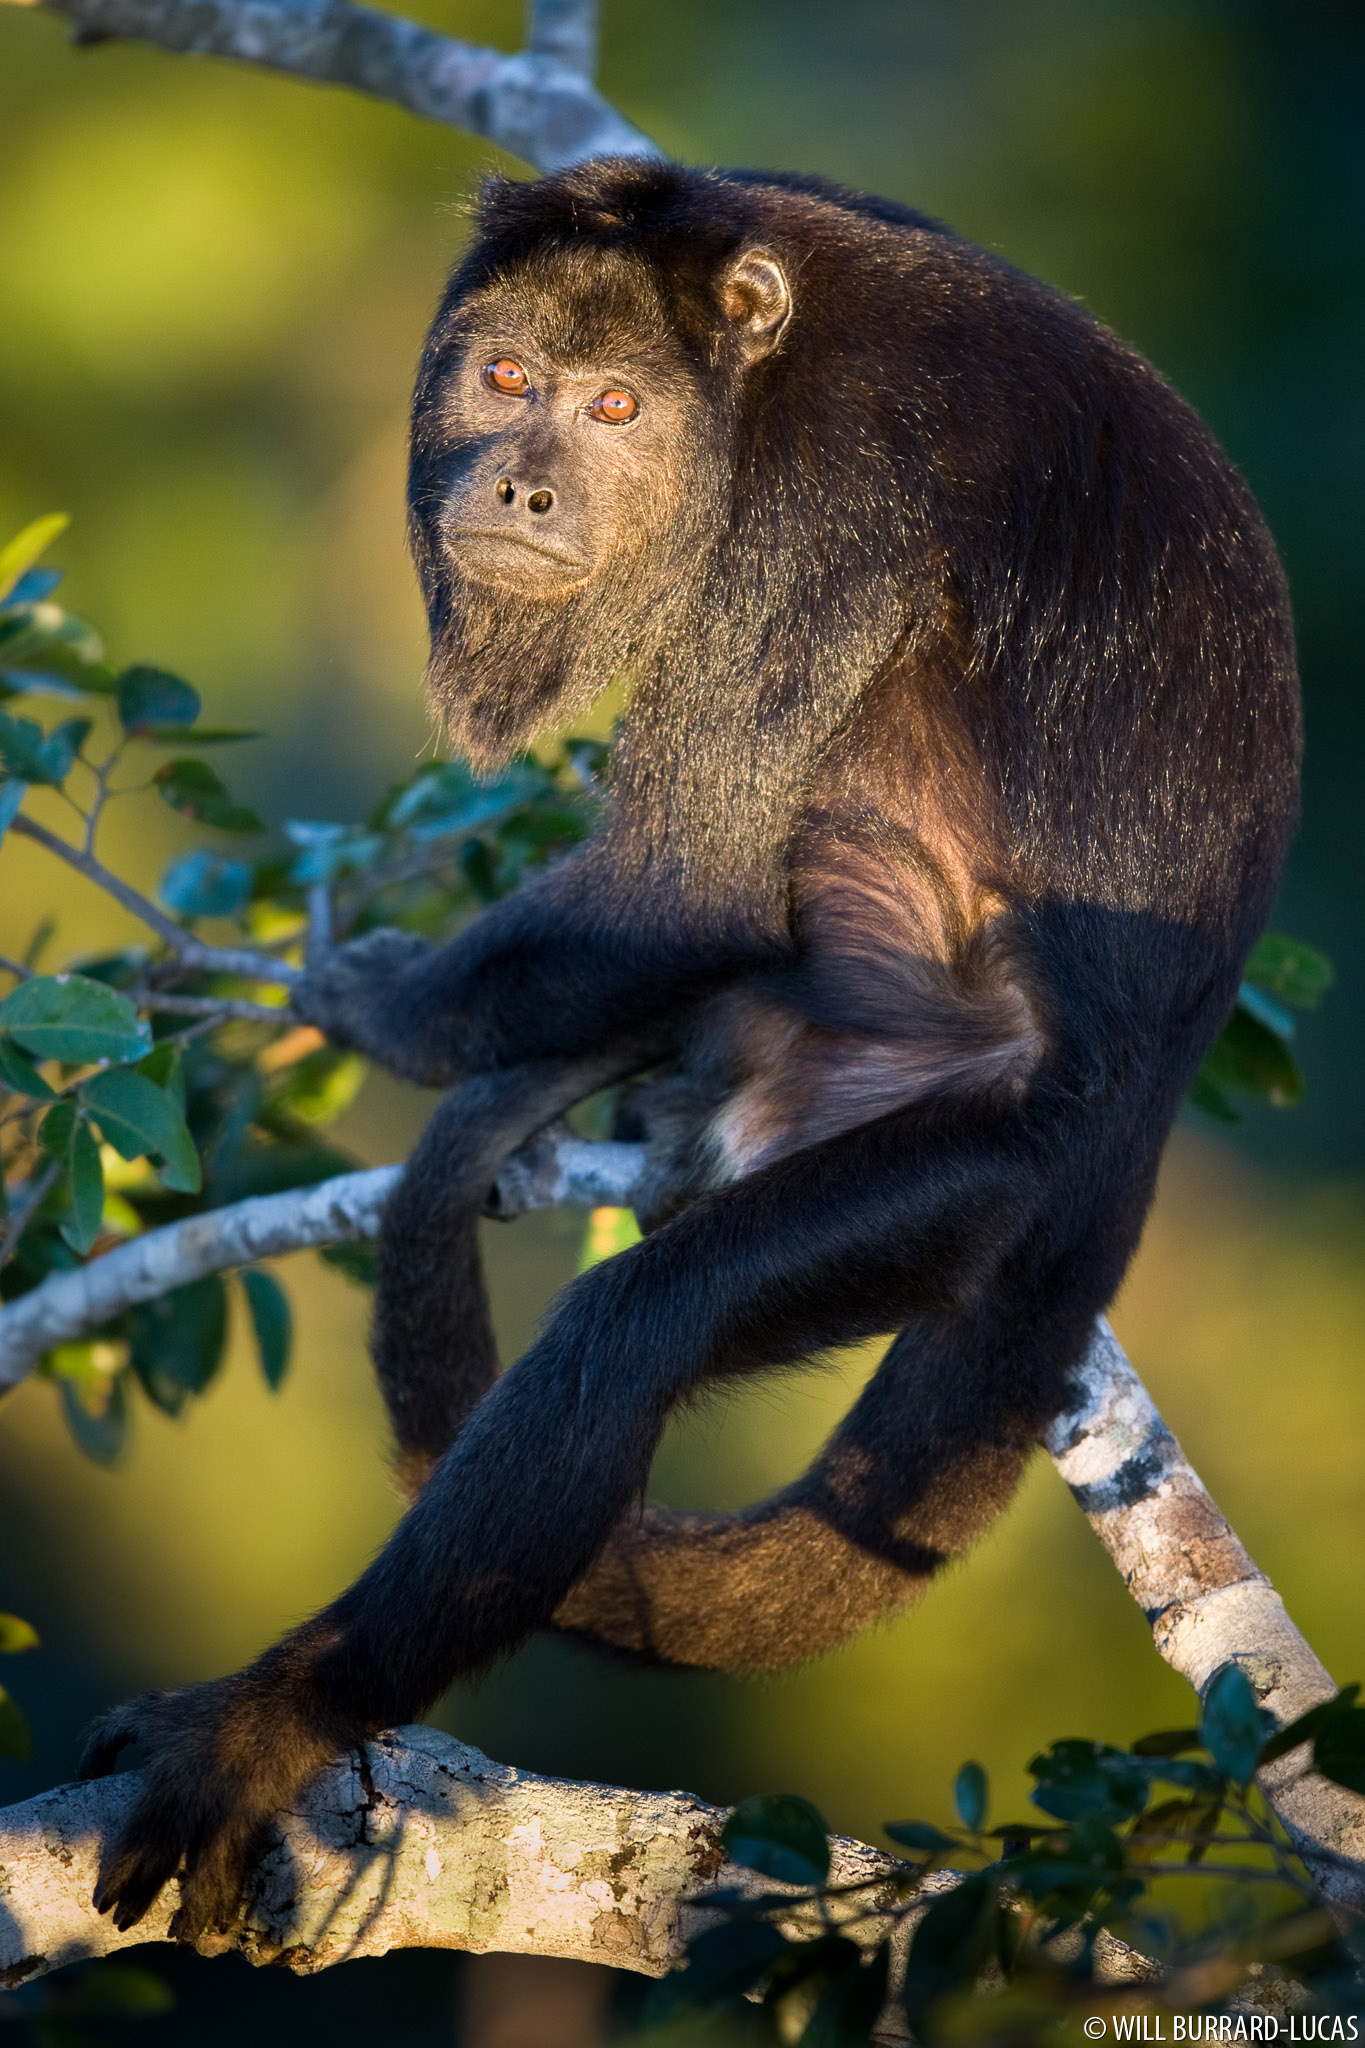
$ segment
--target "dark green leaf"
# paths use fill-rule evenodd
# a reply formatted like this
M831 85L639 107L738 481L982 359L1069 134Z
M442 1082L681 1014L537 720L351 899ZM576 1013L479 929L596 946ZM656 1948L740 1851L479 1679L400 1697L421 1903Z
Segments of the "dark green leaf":
M100 1963L68 1991L68 2009L87 2015L146 2017L160 2015L174 2008L175 2000L170 1988L150 1970L120 1961Z
M322 1248L319 1255L324 1262L340 1271L355 1284L367 1287L375 1286L377 1277L377 1248L371 1241L351 1244L338 1244Z
M202 1394L222 1363L227 1329L227 1295L223 1279L215 1275L179 1288L130 1310L126 1322L132 1350L132 1363L151 1399L169 1412L177 1414L185 1396Z
M706 1930L688 1944L686 1968L661 1983L652 2005L660 2017L685 2007L714 2005L742 1995L759 1984L790 1946L777 1928L767 1921L746 1920L730 1922Z
M15 1093L28 1095L38 1100L53 1100L55 1092L31 1063L18 1049L12 1040L0 1036L0 1085Z
M193 725L201 710L201 700L193 687L176 676L151 666L137 665L123 670L117 685L117 705L120 721L129 737L146 737L158 729L169 728L180 734Z
M973 1873L946 1893L934 1899L915 1930L907 1962L902 1994L913 2028L930 2005L950 1990L972 1984L986 1960L996 1949L1000 1910L993 1886L984 1873Z
M216 829L237 832L258 832L265 828L255 813L234 803L222 781L207 764L193 759L176 759L165 763L156 771L153 780L164 798L174 809L195 820Z
M1140 1738L1132 1744L1132 1754L1143 1757L1171 1757L1200 1747L1202 1738L1198 1729L1159 1731Z
M219 728L195 726L192 736L195 746L226 744L255 740L266 737L262 731L253 729ZM138 737L151 743L179 744L186 736L183 728L171 726L149 728L139 733Z
M98 1121L105 1140L127 1160L154 1154L160 1161L161 1178L168 1188L180 1192L196 1193L203 1184L199 1158L179 1105L169 1092L157 1086L147 1075L125 1067L99 1074L82 1084L79 1096Z
M795 1795L762 1795L742 1801L728 1818L720 1837L730 1859L741 1866L792 1884L808 1886L824 1884L829 1872L828 1830L822 1817L811 1803Z
M1245 1009L1237 1008L1204 1059L1198 1074L1217 1090L1240 1092L1279 1107L1291 1106L1301 1099L1303 1088L1302 1075L1282 1039Z
M985 1771L979 1763L970 1760L961 1767L954 1784L954 1797L956 1808L964 1826L973 1832L978 1832L984 1824L987 1809L988 1785Z
M1322 1702L1287 1724L1269 1739L1261 1751L1260 1763L1265 1764L1276 1760L1309 1739L1315 1737L1325 1720L1337 1712L1352 1706L1360 1691L1358 1683L1343 1688L1333 1699Z
M1147 1799L1150 1773L1140 1760L1114 1747L1082 1739L1063 1739L1029 1762L1029 1769L1038 1782L1031 1798L1042 1810L1062 1820L1077 1822L1088 1816L1106 1823L1127 1819L1141 1810Z
M1314 1741L1314 1760L1316 1768L1325 1776L1359 1794L1365 1794L1365 1708L1347 1707L1330 1714L1317 1731Z
M30 784L59 785L64 781L91 727L89 719L68 719L47 732L35 721L12 715L0 709L0 765L10 775Z
M252 876L250 866L243 861L203 848L197 848L175 861L168 870L160 886L161 900L176 914L187 919L233 916L244 907L250 896Z
M1238 1664L1230 1662L1215 1672L1204 1697L1201 1725L1202 1740L1217 1764L1237 1785L1248 1785L1255 1772L1264 1744L1276 1733L1273 1717L1258 1705L1249 1679Z
M1313 1010L1334 983L1335 975L1331 962L1313 947L1280 934L1266 933L1254 948L1246 968L1246 980L1296 1007Z
M6 833L21 809L30 787L29 783L12 775L0 782L0 839Z
M1237 1125L1242 1119L1222 1091L1208 1077L1202 1066L1191 1083L1187 1092L1187 1098L1192 1106L1204 1112L1225 1125Z
M39 1636L30 1623L13 1614L0 1612L0 1654L17 1654L39 1646Z
M930 1824L911 1821L884 1824L884 1833L899 1845L913 1849L935 1853L955 1847L953 1839Z
M0 1033L11 1037L38 1059L54 1058L72 1064L134 1060L150 1048L150 1033L129 998L97 981L74 973L55 976L35 976L20 985L0 1002Z
M125 1374L117 1374L97 1385L61 1378L59 1388L65 1418L78 1447L96 1463L108 1465L116 1461L126 1445L129 1419Z
M460 865L466 881L478 900L485 903L496 901L500 891L492 856L485 842L476 838L470 840L461 850Z
M263 1377L272 1391L278 1390L287 1372L292 1344L292 1317L288 1296L271 1274L259 1269L248 1269L240 1275L247 1301L257 1345Z
M31 1757L31 1737L26 1717L5 1689L0 1686L0 1758L18 1762L28 1762Z
M98 1149L76 1102L64 1097L47 1112L39 1129L39 1142L61 1167L65 1178L68 1210L60 1226L62 1238L81 1256L88 1252L99 1234L104 1204L103 1174Z

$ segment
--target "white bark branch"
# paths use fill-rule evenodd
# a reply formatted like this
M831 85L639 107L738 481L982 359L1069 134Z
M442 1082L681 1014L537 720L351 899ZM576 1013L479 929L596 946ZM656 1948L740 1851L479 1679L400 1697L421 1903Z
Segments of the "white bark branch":
M1251 1559L1193 1470L1106 1322L1102 1321L1076 1379L1077 1400L1047 1433L1044 1444L1152 1628L1158 1653L1202 1695L1217 1670L1234 1660L1245 1671L1260 1702L1282 1727L1338 1689L1286 1612L1281 1598ZM1365 1800L1309 1770L1304 1746L1263 1771L1261 1786L1328 1900L1365 1912Z
M516 54L470 45L352 0L42 0L76 25L79 40L90 43L116 38L144 40L176 53L224 57L320 83L344 86L391 101L420 116L473 133L546 172L602 156L659 156L661 152L602 97L591 84L595 9L579 0L539 0L532 10L530 46Z

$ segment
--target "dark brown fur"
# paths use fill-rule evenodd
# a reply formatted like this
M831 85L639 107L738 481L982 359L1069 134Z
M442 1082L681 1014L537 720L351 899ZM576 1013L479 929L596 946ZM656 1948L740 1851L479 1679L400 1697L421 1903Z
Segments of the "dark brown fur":
M809 1654L908 1598L1004 1501L1137 1243L1166 1131L1268 911L1296 806L1298 715L1288 606L1273 549L1245 488L1197 420L1142 360L1073 304L915 214L810 181L607 162L487 193L479 230L434 322L414 399L413 546L431 621L433 699L475 760L499 761L623 673L634 679L606 821L594 842L437 953L393 933L350 947L308 976L299 1010L407 1075L449 1087L385 1216L374 1349L405 1472L422 1489L388 1546L354 1586L237 1677L123 1710L95 1732L89 1769L140 1737L153 1752L146 1788L104 1866L97 1900L130 1925L182 1865L187 1937L230 1915L259 1830L323 1756L403 1718L552 1620L644 1656L761 1667ZM503 1153L592 1087L648 1072L628 1116L652 1126L646 1239L567 1288L529 1352L498 1378L477 1256L476 1212ZM793 1363L894 1328L901 1334L812 1471L773 1501L734 1518L672 1518L638 1508L667 1411L725 1377ZM526 394L504 405L479 369L503 355L531 365ZM601 385L641 397L628 432L591 424Z

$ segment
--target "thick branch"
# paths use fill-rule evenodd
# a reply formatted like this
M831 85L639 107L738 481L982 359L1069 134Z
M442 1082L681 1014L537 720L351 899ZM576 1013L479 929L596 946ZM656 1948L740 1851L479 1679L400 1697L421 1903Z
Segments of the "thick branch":
M540 0L532 14L532 44L514 56L442 36L415 23L347 0L44 0L44 4L76 24L81 40L140 39L180 53L225 57L321 83L346 86L396 103L413 113L483 137L545 172L601 156L655 156L661 153L593 88L589 78L593 48L592 9L568 0Z
M0 1309L0 1393L17 1384L53 1346L85 1338L128 1308L210 1274L295 1251L369 1239L377 1234L383 1203L398 1178L399 1167L386 1167L337 1177L313 1186L246 1200L151 1231L74 1270L56 1273ZM627 1203L641 1164L639 1147L577 1140L565 1125L537 1136L505 1162L488 1207L498 1217L512 1217L532 1208Z
M1160 1655L1202 1694L1216 1671L1233 1660L1244 1669L1261 1703L1282 1726L1337 1691L1329 1675L1287 1615L1281 1598L1248 1555L1185 1457L1106 1322L1102 1321L1077 1377L1074 1406L1049 1429L1044 1444L1149 1622ZM1293 1752L1260 1774L1263 1789L1328 1899L1365 1912L1365 1800L1307 1769L1307 1748Z

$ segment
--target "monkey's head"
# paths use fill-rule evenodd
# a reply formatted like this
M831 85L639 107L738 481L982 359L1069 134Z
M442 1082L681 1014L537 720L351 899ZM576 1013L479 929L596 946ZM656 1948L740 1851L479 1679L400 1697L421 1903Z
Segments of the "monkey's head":
M497 181L485 188L477 238L452 280L427 342L415 395L410 482L411 535L432 629L432 699L458 744L484 764L507 757L544 723L574 715L626 665L643 663L696 559L727 514L734 418L755 372L779 351L792 317L792 289L781 257L734 222L695 204L696 177L658 164L602 163L526 186Z

